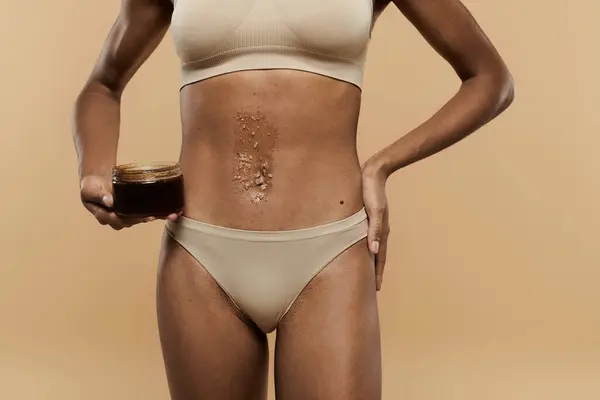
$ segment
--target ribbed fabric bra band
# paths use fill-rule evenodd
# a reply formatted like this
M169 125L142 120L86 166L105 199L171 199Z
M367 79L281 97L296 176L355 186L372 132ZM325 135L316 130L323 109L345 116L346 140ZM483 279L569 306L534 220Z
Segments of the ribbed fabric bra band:
M239 310L266 333L273 331L309 282L333 260L347 249L367 236L368 225L366 212L364 208L353 215L332 223L304 229L277 231L251 231L234 229L212 225L182 217L176 222L167 222L166 231L176 241L207 271Z
M174 6L171 28L176 49L181 61L181 87L208 78L236 71L263 69L291 69L311 72L354 84L360 88L362 84L365 59L371 32L373 15L373 0L173 0Z

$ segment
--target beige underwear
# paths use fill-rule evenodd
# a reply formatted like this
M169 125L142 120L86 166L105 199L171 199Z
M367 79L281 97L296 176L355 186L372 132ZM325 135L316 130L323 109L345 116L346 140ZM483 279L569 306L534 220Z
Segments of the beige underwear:
M351 246L367 236L367 214L363 208L354 215L332 223L303 229L276 231L250 231L217 226L181 217L175 222L168 221L166 227L168 233L204 267L240 311L266 333L273 331L309 282L334 259Z

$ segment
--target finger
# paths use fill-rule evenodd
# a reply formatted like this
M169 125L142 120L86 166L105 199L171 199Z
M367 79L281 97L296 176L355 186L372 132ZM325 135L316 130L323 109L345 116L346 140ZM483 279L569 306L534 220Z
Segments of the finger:
M108 212L108 210L104 207L94 202L88 201L84 201L83 204L86 209L103 225L106 225L108 220L107 216ZM101 218L98 217L100 216Z
M131 226L127 224L119 217L113 212L110 211L105 208L94 203L89 202L85 202L84 205L95 217L101 225L107 225L111 226L114 230L120 230L126 227Z
M167 220L172 221L176 221L178 218L182 213L180 211L179 213L175 213L171 214L167 217Z
M113 197L109 191L104 188L100 185L89 184L91 185L82 185L81 190L81 197L82 201L87 202L91 202L102 205L108 208L112 208L114 202Z
M111 194L105 191L93 192L87 191L89 192L82 192L81 198L83 202L94 203L98 204L105 207L109 209L113 207L114 201Z
M155 220L157 218L153 217L120 217L126 227L130 227L137 224L150 222Z
M375 258L375 265L376 287L377 291L381 290L382 283L384 270L387 256L387 237L383 236L381 240L378 253Z
M367 210L369 221L367 238L368 238L369 247L370 251L374 254L378 254L379 250L383 223L384 211L385 211L383 207Z
M128 224L113 212L103 210L97 214L96 217L99 221L103 221L112 228L116 230L120 230L126 227L132 226Z
M112 209L114 205L114 199L112 195L110 193L106 192L102 197L102 204L103 204L107 207Z

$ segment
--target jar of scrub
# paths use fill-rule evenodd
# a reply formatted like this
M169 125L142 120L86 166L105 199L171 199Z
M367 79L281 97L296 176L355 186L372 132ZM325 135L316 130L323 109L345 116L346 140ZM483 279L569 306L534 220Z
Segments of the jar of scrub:
M183 178L180 166L177 162L154 162L147 164L125 164L114 166L112 173L112 179L114 199L114 210L117 215L128 217L164 217L183 210L184 202Z

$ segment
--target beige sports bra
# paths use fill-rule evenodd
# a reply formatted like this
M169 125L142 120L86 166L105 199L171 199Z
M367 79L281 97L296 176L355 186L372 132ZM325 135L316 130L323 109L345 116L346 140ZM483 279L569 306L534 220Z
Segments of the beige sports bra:
M306 71L334 78L361 87L366 53L372 28L373 0L172 0L174 4L171 29L177 52L181 60L181 87L212 77L232 72L246 70L289 69Z

